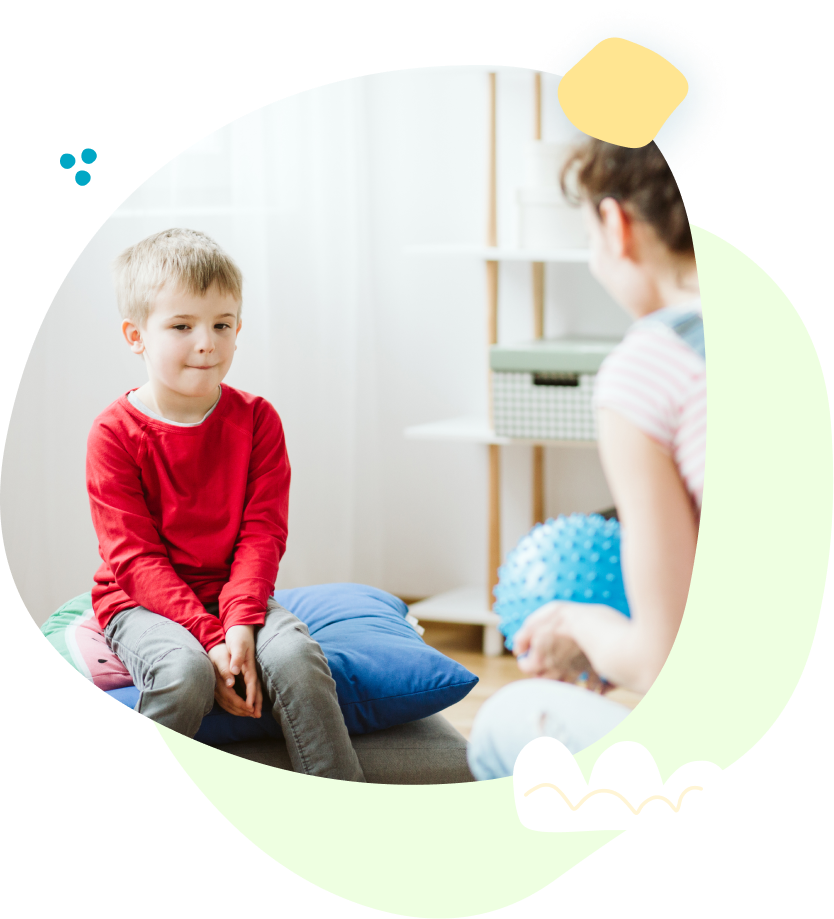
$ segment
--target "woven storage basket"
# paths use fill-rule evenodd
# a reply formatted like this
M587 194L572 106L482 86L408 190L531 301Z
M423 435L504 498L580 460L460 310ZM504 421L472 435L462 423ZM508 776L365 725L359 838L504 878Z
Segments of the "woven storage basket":
M500 436L533 440L589 441L596 440L596 426L592 400L595 375L604 359L617 343L613 340L583 339L544 340L512 346L495 345L491 349L490 362L493 373L493 417L495 433Z

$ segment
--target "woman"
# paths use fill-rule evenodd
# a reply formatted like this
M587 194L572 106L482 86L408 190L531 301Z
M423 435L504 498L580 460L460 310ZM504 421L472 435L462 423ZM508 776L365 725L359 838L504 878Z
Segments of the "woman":
M604 362L597 377L595 396L601 461L621 521L621 559L631 619L604 605L550 602L530 616L513 640L521 669L539 678L510 684L484 704L475 721L469 748L469 765L477 779L511 775L517 753L530 740L543 735L558 737L574 754L603 736L629 713L629 709L603 697L611 684L644 694L656 679L671 649L683 615L694 560L703 487L706 431L706 385L702 322L693 242L683 202L671 171L654 143L632 150L592 139L574 154L562 172L562 187L573 181L590 230L591 272L635 321L623 341ZM588 684L595 692L572 685L586 660L594 670Z

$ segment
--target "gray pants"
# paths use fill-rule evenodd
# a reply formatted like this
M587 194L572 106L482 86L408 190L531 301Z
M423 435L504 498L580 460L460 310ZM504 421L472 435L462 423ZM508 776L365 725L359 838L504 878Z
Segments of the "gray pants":
M310 636L306 625L270 597L264 626L255 629L256 663L264 694L263 717L273 717L281 728L295 772L363 783L364 775L352 745L338 703L335 684L322 649ZM117 614L104 629L109 646L125 665L141 694L135 710L160 724L193 738L214 703L215 669L202 645L187 629L173 621L139 606ZM208 610L216 612L216 604Z

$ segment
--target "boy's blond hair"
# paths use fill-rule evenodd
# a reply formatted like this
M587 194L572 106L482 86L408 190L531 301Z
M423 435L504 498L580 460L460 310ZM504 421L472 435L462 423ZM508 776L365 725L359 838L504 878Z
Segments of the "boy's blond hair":
M153 235L126 249L114 262L114 276L118 306L122 318L132 322L139 327L144 327L153 305L156 294L167 284L185 289L195 295L204 295L209 288L216 284L222 294L231 294L240 305L242 298L242 274L233 260L206 234L188 229L172 228Z

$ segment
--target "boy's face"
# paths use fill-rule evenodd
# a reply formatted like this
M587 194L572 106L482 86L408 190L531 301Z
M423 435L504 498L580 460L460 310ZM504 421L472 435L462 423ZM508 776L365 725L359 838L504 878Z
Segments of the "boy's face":
M225 377L231 365L241 324L238 318L240 304L230 294L221 294L215 285L203 295L194 295L186 290L166 286L158 294L144 328L138 328L127 319L123 324L123 333L134 352L143 356L151 383L181 397L203 399L216 392L219 384Z

